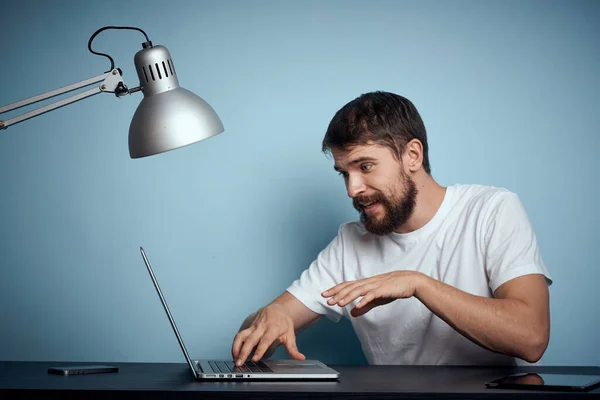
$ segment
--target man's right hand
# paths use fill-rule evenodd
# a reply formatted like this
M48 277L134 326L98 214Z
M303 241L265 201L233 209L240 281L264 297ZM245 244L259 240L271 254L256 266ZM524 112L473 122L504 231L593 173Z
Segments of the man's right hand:
M254 349L252 361L256 362L260 360L270 348L272 350L280 344L283 344L292 358L303 361L306 357L297 349L294 321L287 311L285 306L276 303L272 303L258 310L254 319L248 328L242 330L235 336L232 348L232 354L237 366L243 365Z

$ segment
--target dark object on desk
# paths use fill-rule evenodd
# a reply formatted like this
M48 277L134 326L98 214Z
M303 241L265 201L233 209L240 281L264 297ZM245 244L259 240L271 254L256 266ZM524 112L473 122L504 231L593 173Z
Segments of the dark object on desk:
M511 375L486 383L486 387L497 389L516 389L554 391L587 391L600 386L600 375L565 374L551 373L521 373Z
M79 366L52 367L48 369L48 374L66 375L96 374L101 373L114 373L118 372L118 368L114 366L102 365L83 365Z

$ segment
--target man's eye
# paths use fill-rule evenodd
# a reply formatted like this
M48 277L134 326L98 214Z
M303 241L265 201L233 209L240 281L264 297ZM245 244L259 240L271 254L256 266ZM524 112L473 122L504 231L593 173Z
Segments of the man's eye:
M342 171L341 170L338 174L346 179L348 175L347 172Z
M361 168L363 171L367 171L371 169L373 165L369 163L370 164L363 164L362 163Z

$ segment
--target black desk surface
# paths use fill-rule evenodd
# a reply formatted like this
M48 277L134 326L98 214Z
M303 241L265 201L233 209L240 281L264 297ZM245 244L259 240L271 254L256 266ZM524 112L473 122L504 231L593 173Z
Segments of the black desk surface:
M52 375L47 373L48 367L60 365L102 364L106 363L38 362L0 362L0 399L31 396L46 398L54 394L64 398L131 398L142 397L146 399L171 398L264 398L279 399L310 398L344 398L359 399L366 398L429 399L538 398L600 398L600 388L584 393L500 390L485 388L485 382L516 372L542 372L600 374L600 367L522 367L510 368L476 367L394 366L331 366L340 372L340 380L328 382L203 382L195 381L187 364L169 363L108 363L119 367L119 373L67 376Z

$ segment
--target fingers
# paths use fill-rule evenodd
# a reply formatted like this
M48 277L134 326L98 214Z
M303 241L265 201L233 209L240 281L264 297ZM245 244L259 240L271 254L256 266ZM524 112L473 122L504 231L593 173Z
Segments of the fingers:
M371 291L376 289L376 285L373 283L369 283L361 284L357 283L353 285L349 285L332 297L327 303L331 305L337 304L338 306L342 307L350 303L359 297L365 295Z
M254 352L252 359L255 362L259 361L263 357L265 353L277 338L278 336L277 331L271 330L266 332L264 336L261 338L259 343Z
M253 332L254 328L255 327L251 327L249 328L238 332L235 337L232 346L232 355L233 359L237 359L239 356L240 351L244 343L249 335Z
M325 297L331 297L336 295L339 291L352 284L356 282L352 281L347 281L349 282L344 282L333 287L323 292L322 291L322 296Z
M376 298L375 294L372 290L371 292L366 293L360 301L356 304L355 308L360 308L366 306Z
M378 305L372 300L375 300L375 296L373 292L369 292L363 297L351 311L351 316L356 317L363 315Z
M295 343L294 321L286 312L284 308L276 305L272 305L262 308L254 319L250 327L239 332L235 337L232 346L232 355L237 366L243 365L251 355L254 361L258 361L268 353L270 355L279 344L283 341L282 338L293 337L289 340L293 345L291 348L296 357L304 357L296 348L294 353Z
M304 360L307 358L301 353L300 353L297 347L295 335L292 331L285 339L283 342L285 345L286 349L291 357L297 360Z
M344 298L345 294L347 293L356 287L361 285L362 281L354 281L352 282L346 282L339 285L323 293L323 297L331 297L327 302L330 306L336 304L339 300Z
M350 303L360 297L365 295L370 294L374 297L377 297L377 286L371 282L370 284L365 284L352 288L347 288L347 293L340 293L340 299L337 304L342 307Z
M237 366L240 366L244 364L251 353L259 342L262 337L264 333L264 329L257 328L252 331L246 338L236 358L235 356Z

